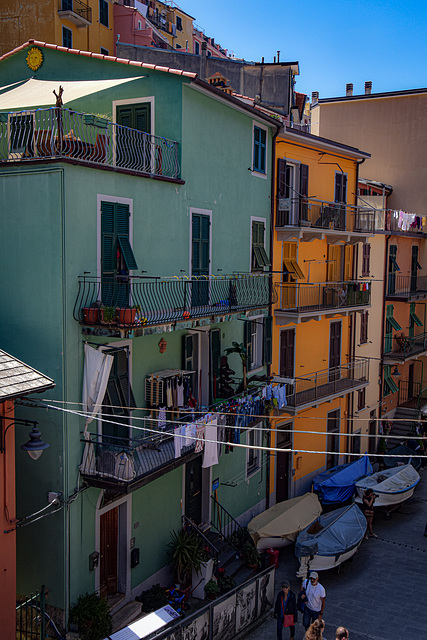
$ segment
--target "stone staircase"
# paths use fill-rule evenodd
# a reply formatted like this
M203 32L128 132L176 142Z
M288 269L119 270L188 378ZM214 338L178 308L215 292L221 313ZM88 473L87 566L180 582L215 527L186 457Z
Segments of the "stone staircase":
M395 412L390 435L401 437L401 441L394 438L392 439L386 439L387 451L402 443L414 433L415 424L420 420L420 413L418 409L406 407L398 407Z

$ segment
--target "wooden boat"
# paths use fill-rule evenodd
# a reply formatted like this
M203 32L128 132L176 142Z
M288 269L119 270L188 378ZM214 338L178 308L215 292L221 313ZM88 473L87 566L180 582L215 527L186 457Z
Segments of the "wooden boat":
M248 525L248 530L258 550L262 551L269 548L280 548L290 544L296 540L298 534L321 514L322 508L316 495L312 493L307 493L303 495L286 501L280 502L252 519Z
M416 486L420 480L420 476L411 464L401 465L380 471L370 476L363 478L356 483L356 489L357 493L356 502L361 503L363 498L363 494L367 488L372 488L377 497L374 503L374 507L389 507L403 502L412 496Z
M362 541L365 534L367 525L365 516L356 504L352 503L351 505L323 514L313 523L298 535L295 546L295 555L300 559L300 565L297 576L306 578L308 571L321 571L338 567L343 562L352 557L356 552Z

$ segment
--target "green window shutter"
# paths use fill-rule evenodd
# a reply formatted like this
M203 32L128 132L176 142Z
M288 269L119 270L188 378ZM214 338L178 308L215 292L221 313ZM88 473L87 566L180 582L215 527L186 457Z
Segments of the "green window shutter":
M182 337L182 366L183 370L194 370L193 353L193 337L190 333Z
M132 119L133 111L132 106L118 106L116 112L117 125L118 124L126 127L133 128L133 117Z
M219 389L220 375L221 346L221 333L219 329L214 329L210 331L211 360L211 378L212 390L213 388L214 376L216 381L217 394ZM213 391L212 392L212 397L214 396Z
M121 203L115 203L115 219L116 233L122 235L129 235L129 221L130 213L129 206Z
M272 360L272 316L267 316L269 317L264 318L263 323L264 324L263 329L263 336L264 340L263 349L263 364L266 365L271 364Z
M383 395L385 396L398 391L398 388L395 382L392 377L391 372L391 366L387 364L384 368L384 391Z
M309 166L301 163L300 168L300 195L306 197L308 196L308 186L309 170Z
M264 266L268 266L270 262L264 248L264 237L265 229L264 222L258 221L252 221L252 269L256 271L262 270Z
M277 168L277 197L282 198L286 197L286 160L279 158Z
M118 244L120 249L128 271L133 270L138 268L129 240L128 236L118 235Z
M209 259L210 237L210 223L209 216L197 214L192 214L192 275L196 276L205 275L209 275Z
M253 169L260 172L265 173L266 163L266 130L260 128L255 126L254 129L254 138L253 161Z
M411 303L410 306L410 316L411 328L413 329L415 325L421 327L419 326L423 326L423 323L416 314L415 309L415 303Z
M138 130L138 131L150 133L151 131L151 107L150 103L141 103L143 104L129 105L124 105L117 107L116 114L117 123L123 126Z

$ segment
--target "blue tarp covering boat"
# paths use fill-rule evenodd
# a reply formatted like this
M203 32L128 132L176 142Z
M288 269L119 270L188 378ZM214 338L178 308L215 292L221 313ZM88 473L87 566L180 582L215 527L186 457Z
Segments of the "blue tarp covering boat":
M418 472L421 466L421 458L416 456L416 452L412 449L404 445L399 445L385 453L383 459L385 468L389 468L399 465L411 464ZM402 458L394 457L394 456L402 455ZM407 456L414 456L411 458L405 457Z
M349 505L322 515L313 523L298 535L295 547L295 555L299 557L315 555L325 557L333 556L337 557L357 547L361 541L366 531L366 518L356 503Z
M355 485L358 480L373 473L372 465L366 455L352 463L337 466L325 472L318 474L313 481L313 489L318 495L320 500L323 504L332 503L341 503L351 498L355 491Z

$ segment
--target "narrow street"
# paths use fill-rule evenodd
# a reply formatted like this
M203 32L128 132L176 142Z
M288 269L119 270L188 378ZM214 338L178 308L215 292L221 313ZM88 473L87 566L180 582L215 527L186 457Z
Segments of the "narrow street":
M374 520L374 530L379 536L378 540L372 539L363 542L353 560L342 565L340 572L330 571L320 573L320 581L326 589L326 605L324 618L326 625L324 636L325 640L334 640L336 628L341 625L349 629L350 640L401 640L408 638L427 640L427 627L425 619L425 605L427 598L427 539L424 534L427 518L427 468L420 472L421 480L412 498L403 505L400 512L395 512L390 520L386 520L383 513L376 512ZM280 564L276 574L276 594L284 578L289 579L294 593L299 592L300 580L295 578L297 563L292 546L280 552ZM262 625L247 636L247 640L273 640L276 636L276 621L271 617ZM303 640L304 634L300 616L296 629L295 640ZM283 629L283 639L288 640L290 631Z

